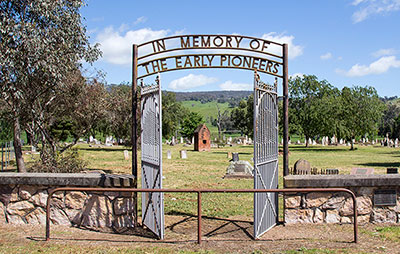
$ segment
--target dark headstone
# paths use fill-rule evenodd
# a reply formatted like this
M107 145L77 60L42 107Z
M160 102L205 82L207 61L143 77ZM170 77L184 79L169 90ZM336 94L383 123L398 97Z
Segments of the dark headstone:
M310 174L311 170L311 165L308 161L303 159L299 159L299 160L295 162L294 167L294 174Z
M397 197L397 193L396 190L391 189L388 189L384 190L375 190L373 199L374 201L374 206L396 206Z
M387 174L398 174L398 168L387 168Z
M232 153L232 161L234 162L239 161L239 153Z

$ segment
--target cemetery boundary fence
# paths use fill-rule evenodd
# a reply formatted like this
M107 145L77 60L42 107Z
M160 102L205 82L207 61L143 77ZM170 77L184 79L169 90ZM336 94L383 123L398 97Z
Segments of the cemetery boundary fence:
M8 168L9 165L11 160L13 160L15 157L13 142L12 141L8 141L10 142L1 143L1 171L3 171Z
M353 227L354 243L358 243L357 205L356 195L351 190L344 188L304 188L282 189L147 189L125 188L112 188L66 187L62 187L60 188L55 188L48 194L46 206L46 241L50 241L50 207L53 194L60 191L65 191L112 192L130 192L134 193L141 192L154 193L152 192L165 193L163 192L172 193L197 193L197 223L198 221L197 243L201 245L202 239L201 230L202 232L202 205L201 201L202 193L301 193L324 192L342 192L349 193L353 201Z

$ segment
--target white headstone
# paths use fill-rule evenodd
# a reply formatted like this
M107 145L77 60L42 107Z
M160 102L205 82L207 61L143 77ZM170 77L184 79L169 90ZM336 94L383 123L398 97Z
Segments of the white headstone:
M89 140L90 143L94 142L94 140L93 136L91 136L90 135Z
M316 145L316 141L314 139L312 142L312 145Z
M340 139L339 144L342 145L343 143L343 139Z
M171 153L171 151L169 150L167 150L167 159L171 159L172 158Z
M129 160L129 154L128 150L124 150L123 153L124 151L124 158L125 160Z
M295 143L299 145L300 144L300 140L296 140L298 141Z
M308 144L312 144L312 142L311 138L309 138L308 143Z
M291 140L289 140L288 142L289 146L291 144Z
M194 144L194 135L192 138L192 142L190 143Z
M33 144L31 147L31 151L32 153L36 153L36 148Z
M172 138L171 145L175 145L176 144L175 137L173 135Z
M376 144L375 143L374 139L373 141L372 139L372 145Z
M186 150L181 150L180 153L180 158L183 159L187 159L187 154Z
M181 144L184 143L183 137L180 137L180 142Z

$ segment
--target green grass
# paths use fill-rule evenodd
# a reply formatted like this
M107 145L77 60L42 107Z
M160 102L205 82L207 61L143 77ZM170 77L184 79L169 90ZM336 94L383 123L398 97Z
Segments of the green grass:
M362 232L369 235L374 237L378 237L382 239L382 240L396 242L400 243L400 227L396 226L389 226L385 227L376 227L373 231L363 230Z

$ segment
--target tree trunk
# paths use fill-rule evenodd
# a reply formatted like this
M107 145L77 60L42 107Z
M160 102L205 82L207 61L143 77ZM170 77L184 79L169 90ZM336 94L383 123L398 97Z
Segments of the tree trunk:
M352 136L351 141L351 149L349 150L354 150L354 139Z
M18 172L22 173L27 172L22 154L22 150L21 135L21 131L19 119L19 117L15 112L14 125L14 142L13 140L15 155L17 168Z
M308 141L308 137L306 135L306 143L305 144L306 148L307 148L309 144Z

